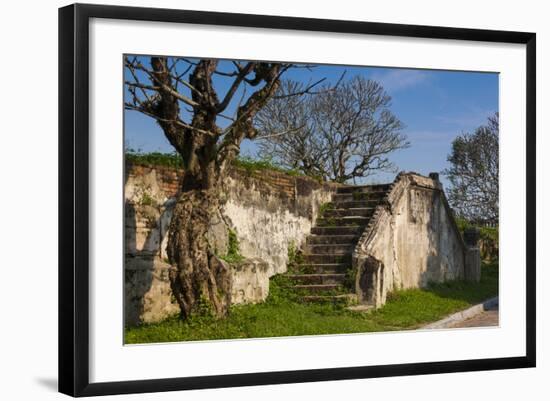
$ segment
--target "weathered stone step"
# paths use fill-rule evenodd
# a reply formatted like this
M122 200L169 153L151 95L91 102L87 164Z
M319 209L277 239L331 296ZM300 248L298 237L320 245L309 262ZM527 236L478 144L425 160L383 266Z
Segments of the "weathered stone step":
M344 282L346 275L344 274L289 274L288 278L300 284L341 284Z
M313 227L310 232L315 235L361 235L365 229L365 225L359 225L355 226L337 226L317 227Z
M330 226L334 227L347 226L367 226L370 217L360 216L352 216L350 217L337 217L319 218L316 222L316 226L321 227L325 227Z
M352 304L357 302L357 298L356 294L340 294L336 295L310 295L301 297L303 302L318 302L323 303L327 302L332 303L342 303L347 305Z
M352 186L345 186L336 188L338 194L358 192L369 192L386 191L390 189L391 184L373 184L375 185Z
M332 195L332 202L355 201L378 200L383 199L386 195L387 192L383 191L369 192L358 192L351 193L339 193Z
M313 284L309 285L296 285L292 286L293 289L306 292L313 293L332 293L342 291L344 287L340 284Z
M350 263L326 263L324 264L302 264L298 265L298 270L301 271L307 272L310 274L330 274L345 273L350 267Z
M366 217L371 217L375 209L373 206L369 208L342 208L325 210L322 216L326 218L335 217L347 217L351 216Z
M327 204L329 208L334 209L360 208L374 208L378 205L382 203L382 199L370 199L366 200L357 200L359 201L352 200L335 202L331 202Z
M353 235L311 235L307 236L306 241L306 245L323 244L345 244L354 243L358 241L359 235L351 234Z
M337 255L331 254L333 255L325 254L304 254L304 258L305 264L325 264L344 263L351 264L352 255L350 252L349 254Z
M305 246L305 252L309 254L327 254L340 255L352 253L355 246L355 244L351 243L347 243L345 244L310 244Z

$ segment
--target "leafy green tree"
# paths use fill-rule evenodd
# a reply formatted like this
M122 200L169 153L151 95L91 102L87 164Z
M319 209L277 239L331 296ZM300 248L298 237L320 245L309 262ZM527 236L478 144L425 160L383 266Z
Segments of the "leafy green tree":
M450 186L448 195L450 204L458 215L472 222L498 224L499 212L499 115L496 113L488 118L487 124L480 126L472 134L466 133L459 136L452 142L452 150L448 157L450 167L444 171L450 182Z

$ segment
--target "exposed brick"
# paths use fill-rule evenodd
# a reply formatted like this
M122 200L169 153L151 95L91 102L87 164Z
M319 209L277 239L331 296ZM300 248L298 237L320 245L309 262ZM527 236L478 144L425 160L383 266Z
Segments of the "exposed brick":
M297 196L297 190L306 186L313 186L315 187L319 185L316 181L306 177L298 177L290 176L282 172L267 170L254 171L251 173L244 169L233 167L229 173L233 178L238 179L247 177L259 181L258 185L266 186L270 188L274 191L285 195L292 199ZM152 166L136 165L128 163L126 167L128 176L135 176L148 174L155 169L158 183L163 192L169 197L175 196L179 189L182 176L182 171L178 171L176 168L164 166Z

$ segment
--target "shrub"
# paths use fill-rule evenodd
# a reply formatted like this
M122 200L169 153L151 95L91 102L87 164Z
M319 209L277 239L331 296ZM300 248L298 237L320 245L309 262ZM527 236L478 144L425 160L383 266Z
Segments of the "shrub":
M479 230L480 238L480 246L483 259L490 260L498 258L499 238L499 227L488 227L474 224L463 218L459 217L454 217L460 232L464 235L464 232L467 228L474 227Z
M183 168L183 161L180 155L175 152L171 153L152 152L148 153L144 153L131 149L127 149L125 154L125 158L126 162L137 165L152 166L163 166L177 168Z

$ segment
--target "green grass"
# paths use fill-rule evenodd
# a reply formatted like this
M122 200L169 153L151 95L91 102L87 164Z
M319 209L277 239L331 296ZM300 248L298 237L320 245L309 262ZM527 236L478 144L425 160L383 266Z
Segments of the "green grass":
M183 166L183 161L180 155L175 152L171 153L151 152L145 153L138 150L130 149L126 149L125 156L127 162L132 164L152 167L157 166L162 166L181 169ZM271 170L284 173L290 176L302 176L305 175L298 170L292 169L288 169L278 165L273 161L261 159L254 159L250 157L239 157L232 162L235 167L242 169L249 175L257 171Z
M125 158L127 162L137 165L150 166L162 166L174 168L183 168L183 162L180 156L176 152L171 153L151 152L147 153L143 153L140 151L136 151L132 149L127 149L125 153Z
M390 295L388 302L384 306L371 314L371 318L380 324L385 324L399 329L414 328L430 322L436 321L448 315L471 306L498 294L498 264L485 264L482 269L482 276L479 284L468 283L461 281L450 282L439 284L433 284L424 290L415 289L398 291Z
M388 301L382 308L368 313L351 311L338 304L312 304L300 303L297 297L289 291L284 277L277 277L271 281L269 298L263 304L236 306L232 307L229 317L218 320L208 317L195 317L183 323L176 316L160 323L126 328L125 339L127 344L192 340L208 340L328 334L336 334L414 329L458 311L498 294L498 265L492 264L483 266L481 283L477 284L461 282L451 282L443 284L432 285L423 290L418 289L397 291L390 296Z

